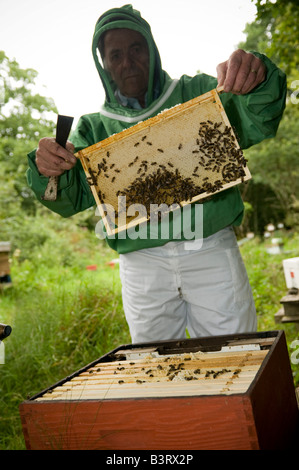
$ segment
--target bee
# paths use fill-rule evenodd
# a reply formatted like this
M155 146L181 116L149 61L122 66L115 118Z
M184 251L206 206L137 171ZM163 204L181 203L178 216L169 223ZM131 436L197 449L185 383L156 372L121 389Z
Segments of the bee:
M164 150L160 148L156 149L161 153L164 153Z
M134 162L137 162L139 158L137 155L134 160Z
M143 381L138 379L137 378L136 383L139 384L143 383Z
M140 146L138 145L141 143L137 142L134 144L134 147Z
M174 166L172 163L168 162L168 165L173 168Z
M143 136L141 140L144 141L147 137L148 136Z
M115 177L112 178L112 184L115 180Z
M132 167L134 163L135 162L130 162L132 163L129 163L128 167Z
M110 153L111 152L107 151L106 155L109 159L110 154Z
M152 146L152 143L148 141L147 143L146 141L147 145Z
M115 169L116 174L117 173L120 173L120 170L119 169Z
M114 168L115 164L114 163L110 165L110 169Z
M179 150L182 149L182 143L180 143L178 147Z
M125 382L123 380L119 380L118 382L119 384L123 384Z

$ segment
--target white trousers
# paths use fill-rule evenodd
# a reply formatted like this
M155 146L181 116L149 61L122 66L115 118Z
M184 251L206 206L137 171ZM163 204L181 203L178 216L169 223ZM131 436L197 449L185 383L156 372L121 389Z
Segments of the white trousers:
M256 331L257 323L254 302L246 271L233 229L229 227L205 239L189 242L170 242L160 247L141 250L120 256L120 274L122 285L123 306L133 343L181 338L186 337L186 327L190 337L213 336Z

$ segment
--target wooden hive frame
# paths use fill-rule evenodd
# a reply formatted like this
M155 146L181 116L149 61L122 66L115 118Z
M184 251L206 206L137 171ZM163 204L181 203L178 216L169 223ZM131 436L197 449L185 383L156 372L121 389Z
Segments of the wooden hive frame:
M269 351L257 349L257 350L234 351L207 353L186 353L157 356L149 351L142 353L140 358L134 358L112 362L103 362L92 367L40 397L37 401L85 400L92 399L98 399L102 400L132 398L216 395L229 395L237 393L245 393L250 386Z
M112 235L148 221L151 217L150 204L165 204L171 211L191 203L204 200L212 195L248 180L251 176L234 132L219 97L219 92L223 90L219 88L162 112L156 116L135 125L98 143L78 152L76 155L80 160L91 188L108 236ZM128 210L128 204L134 210ZM140 211L141 206L146 209Z

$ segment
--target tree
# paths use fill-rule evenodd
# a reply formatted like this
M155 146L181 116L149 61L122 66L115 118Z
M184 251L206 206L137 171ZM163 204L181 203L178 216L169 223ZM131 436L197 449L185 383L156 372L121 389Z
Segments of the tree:
M254 50L264 53L283 70L287 73L288 85L288 96L285 111L275 138L263 142L245 151L253 178L244 192L244 198L251 206L256 208L258 203L256 196L257 185L263 185L263 191L259 190L259 195L263 194L263 198L259 204L264 206L262 212L260 207L252 218L255 222L251 230L258 228L261 233L266 213L270 214L267 223L279 221L283 215L286 223L293 227L297 225L299 218L296 214L299 206L299 151L298 146L299 124L299 100L297 96L299 91L299 55L297 51L299 42L299 11L296 7L297 1L283 0L275 2L268 0L256 0L257 16L254 22L246 25L245 32L248 38L238 46L248 50Z
M0 192L0 217L2 228L5 221L16 215L20 211L35 212L35 198L28 187L25 174L27 166L27 153L35 147L39 139L45 136L54 135L55 123L53 117L57 111L53 100L42 96L35 92L37 73L34 69L22 69L15 59L11 60L0 50L0 170L1 183Z
M265 32L268 38L267 46L265 52L272 57L276 57L281 68L288 74L292 74L295 70L299 71L299 17L298 0L255 0L257 11L257 23L268 23Z

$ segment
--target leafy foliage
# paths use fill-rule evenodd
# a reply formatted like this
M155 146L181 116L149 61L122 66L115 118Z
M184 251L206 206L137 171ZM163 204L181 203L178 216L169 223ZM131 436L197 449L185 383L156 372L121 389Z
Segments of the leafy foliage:
M299 57L298 53L299 41L299 11L297 7L297 1L285 0L275 2L268 0L255 0L257 8L257 16L254 22L246 25L245 32L247 36L246 41L239 44L242 49L254 50L264 53L287 73L288 87L288 97L285 111L275 138L263 142L245 151L246 156L253 178L243 192L244 199L252 210L250 214L246 219L249 230L262 234L265 226L269 223L284 222L287 226L295 228L299 226L299 200L299 179L298 139L299 131L299 101L297 97L299 90Z
M257 19L256 23L259 27L263 24L267 25L264 31L263 36L269 37L264 51L271 57L276 58L280 66L288 75L294 70L299 70L299 56L298 52L299 48L299 12L297 0L278 0L274 2L270 0L255 0L257 11Z
M27 153L35 147L40 138L53 135L55 125L53 118L56 108L53 101L35 92L35 81L38 73L32 69L22 69L16 61L8 58L3 51L0 51L0 82L3 88L0 98L0 175L2 183L0 189L0 219L3 226L12 217L16 217L20 210L30 213L34 213L36 209L35 198L29 189L26 181Z

